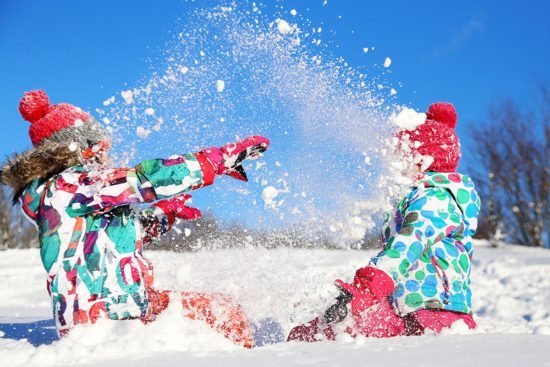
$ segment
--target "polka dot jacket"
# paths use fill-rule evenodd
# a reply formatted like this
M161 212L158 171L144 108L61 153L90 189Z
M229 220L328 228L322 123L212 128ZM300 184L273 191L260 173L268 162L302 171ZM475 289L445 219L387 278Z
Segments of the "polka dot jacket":
M392 277L395 283L395 288L390 298L395 311L402 316L423 309L439 309L471 314L472 293L470 287L471 262L473 251L472 237L477 227L477 218L480 206L480 199L469 176L454 173L427 172L417 183L410 193L400 201L393 215L389 214L383 228L383 250L371 260L370 265L382 270Z

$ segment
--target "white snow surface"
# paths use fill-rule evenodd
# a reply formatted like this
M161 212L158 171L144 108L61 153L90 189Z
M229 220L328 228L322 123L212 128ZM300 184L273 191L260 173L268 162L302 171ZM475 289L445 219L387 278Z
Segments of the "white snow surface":
M146 326L137 321L102 321L91 327L76 327L67 338L49 345L35 347L24 340L13 340L0 337L0 366L62 366L66 365L167 366L348 366L352 365L399 366L441 365L448 366L484 365L505 366L550 366L550 251L546 250L509 246L493 249L482 242L476 242L473 271L474 313L479 326L475 332L468 331L458 325L440 335L383 339L352 339L343 337L335 342L307 343L284 343L248 350L233 345L200 322L184 319L177 304L173 304L158 320ZM338 278L349 279L356 268L366 264L375 251L294 249L282 248L271 250L250 248L191 253L146 252L155 265L157 288L164 289L221 292L235 296L253 321L271 317L279 321L286 334L296 324L310 320L324 310L332 301L336 293L333 281ZM0 323L23 323L51 318L50 304L45 287L45 276L37 249L24 250L0 251Z

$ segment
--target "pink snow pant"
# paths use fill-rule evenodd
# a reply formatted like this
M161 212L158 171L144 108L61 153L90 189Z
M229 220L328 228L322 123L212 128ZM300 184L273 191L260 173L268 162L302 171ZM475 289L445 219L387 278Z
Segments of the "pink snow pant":
M422 335L427 329L439 334L443 328L451 327L454 322L461 320L471 329L475 328L476 324L472 316L467 314L450 311L440 310L421 310L407 315L403 317L398 316L393 310L388 300L385 300L367 309L359 315L353 315L355 326L346 328L345 332L353 336L362 335L368 337L372 337L385 338L397 336ZM320 317L311 321L307 324L297 326L291 330L287 341L296 340L310 342L319 341L324 339L335 340L336 333L330 324L325 324Z

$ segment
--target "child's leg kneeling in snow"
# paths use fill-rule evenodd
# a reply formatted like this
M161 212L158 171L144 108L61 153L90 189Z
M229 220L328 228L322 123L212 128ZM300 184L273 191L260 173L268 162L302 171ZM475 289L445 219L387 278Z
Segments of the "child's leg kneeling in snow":
M365 311L365 314L355 320L358 333L368 337L383 337L406 336L422 335L427 331L433 332L439 334L444 328L451 328L456 321L463 321L469 329L473 329L477 326L472 316L468 314L444 310L420 310L407 315L403 317L398 316L394 311L388 301L384 300L378 304L371 307ZM353 331L349 334L354 335Z
M182 291L184 292L164 291L158 291L150 289L148 292L148 298L151 305L151 311L150 315L142 319L145 323L152 321L167 308L171 301L176 300L181 303L183 308L185 317L195 320L202 320L219 333L236 344L249 348L254 346L253 337L249 322L241 306L231 297L227 295L216 293L210 294L198 292Z
M404 316L405 324L407 329L408 335L423 335L427 330L438 334L446 328L451 328L455 322L462 321L470 330L475 329L477 325L472 316L468 314L444 310L420 310Z
M211 327L236 344L249 348L254 346L253 334L248 320L242 308L231 296L217 293L210 294L197 292L181 292L181 298L182 305L186 313L186 317L197 320L203 320Z
M387 299L380 302L366 309L358 315L354 315L355 328L348 328L346 331L353 336L355 336L359 334L368 337L386 338L403 335L407 335L404 319L396 315Z
M297 326L290 333L287 341L297 341L312 342L326 340L335 340L342 331L354 337L361 335L367 337L386 338L398 336L408 336L423 335L428 331L439 334L443 329L452 327L455 322L463 321L469 329L473 329L477 326L471 315L443 310L420 310L401 317L395 313L389 301L385 299L359 313L352 316L351 325L324 323L321 317L311 321L307 324Z

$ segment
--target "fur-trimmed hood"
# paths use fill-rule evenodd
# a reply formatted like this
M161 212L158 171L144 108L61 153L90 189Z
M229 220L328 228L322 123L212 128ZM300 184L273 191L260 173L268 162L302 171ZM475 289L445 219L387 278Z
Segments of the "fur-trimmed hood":
M36 179L45 180L61 172L70 167L81 164L82 158L79 149L71 149L66 143L62 144L49 141L44 141L42 144L23 153L10 156L0 172L0 183L10 186L13 191L13 201L16 202L30 183Z

